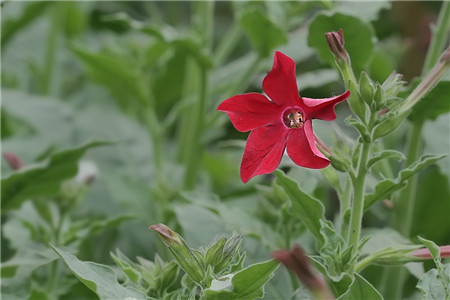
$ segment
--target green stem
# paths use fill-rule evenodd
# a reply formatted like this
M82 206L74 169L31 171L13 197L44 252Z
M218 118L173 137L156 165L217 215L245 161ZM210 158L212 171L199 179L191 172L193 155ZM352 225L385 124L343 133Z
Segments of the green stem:
M348 236L349 223L346 219L346 212L350 209L351 201L351 194L352 188L351 190L352 185L350 176L349 178L348 176L347 179L345 186L344 191L340 197L340 206L341 204L340 211L341 233L342 237Z
M445 48L445 43L447 39L449 33L450 25L450 6L448 1L444 1L441 8L436 27L433 31L434 34L427 54L425 62L423 67L422 74L425 74L435 65L439 58L443 49Z
M353 198L353 202L351 214L350 225L350 230L348 236L348 245L353 245L353 254L356 254L358 246L360 235L362 219L363 215L364 203L364 191L366 175L366 166L368 157L370 152L371 144L369 143L363 143L360 155L358 164L356 177L352 178L353 189L354 191Z
M398 228L403 235L408 238L410 234L412 223L414 211L415 203L415 194L417 185L418 177L414 175L410 180L407 186L400 194L400 198L397 204L397 211L399 218ZM417 122L412 124L413 126L409 138L409 146L407 156L406 165L409 165L413 163L419 158L422 140L422 136L423 122Z
M51 26L50 33L48 39L46 51L44 60L44 64L41 89L41 93L45 95L50 93L50 84L52 80L54 69L55 62L57 58L57 51L56 53L58 33L61 27L60 20L60 16L61 10L59 4L55 5L57 6L51 7L50 12L52 21L50 25Z

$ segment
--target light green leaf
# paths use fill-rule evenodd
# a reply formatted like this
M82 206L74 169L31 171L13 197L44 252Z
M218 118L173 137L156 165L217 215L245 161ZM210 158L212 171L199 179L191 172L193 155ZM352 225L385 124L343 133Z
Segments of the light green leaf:
M359 18L339 13L332 14L334 15L318 14L309 26L308 45L316 49L320 57L326 62L333 66L335 65L334 57L329 49L327 42L324 36L325 32L336 32L340 29L343 29L345 41L345 47L350 56L353 68L356 74L359 74L364 68L369 59L373 49L373 43L372 39L373 35L373 30L371 26L363 21Z
M445 157L447 155L423 155L414 163L407 168L401 171L398 176L395 180L387 179L380 182L376 185L373 193L365 196L365 205L364 209L366 210L377 201L384 199L388 197L394 192L399 190L405 187L407 183L406 181L412 176L426 167Z
M262 58L270 55L274 48L286 43L287 39L285 31L276 24L261 10L250 10L243 13L240 18L240 24L248 35L254 47Z
M450 299L449 289L449 285L445 286L443 284L441 277L444 273L445 278L450 278L450 264L445 264L447 265L443 265L443 274L440 274L437 269L432 269L425 274L419 281L416 287L422 292L422 300L435 300Z
M322 245L324 241L324 239L321 233L321 227L322 229L321 221L326 222L324 215L324 205L317 199L308 194L304 193L299 187L296 182L291 179L281 171L278 170L273 173L277 176L276 184L282 188L286 194L291 206L291 214L299 218L299 219L311 232Z
M105 145L110 143L103 141L92 141L81 146L60 151L52 155L47 163L32 166L11 174L1 180L2 185L1 196L2 197L1 208L2 213L20 207L23 202L29 198L53 195L58 191L62 182L76 175L78 168L78 161L89 148Z
M279 264L276 260L270 260L265 262L254 264L236 273L232 276L228 275L223 279L213 280L212 287L206 290L205 291L201 299L208 300L230 300L234 299L247 300L259 298L262 298L264 294L264 284L271 279Z
M429 271L419 282L417 286L422 292L424 299L446 299L450 299L450 264L445 265L441 263L440 251L439 247L432 241L419 237L419 240L427 247L431 254L436 265L436 269ZM439 296L439 298L434 297Z
M353 281L350 286L346 293L345 293L338 298L338 300L354 300L358 299L377 300L382 300L383 298L379 292L365 279L361 276L355 272Z
M107 266L91 262L80 261L74 256L52 245L51 244L52 249L60 256L69 268L79 280L100 297L100 299L147 299L143 293L134 289L121 286L117 281L116 275L112 269Z
M404 160L405 158L404 154L398 151L394 150L386 150L372 154L368 161L366 167L368 171L376 162L377 162L383 159L394 159L400 161L400 160Z

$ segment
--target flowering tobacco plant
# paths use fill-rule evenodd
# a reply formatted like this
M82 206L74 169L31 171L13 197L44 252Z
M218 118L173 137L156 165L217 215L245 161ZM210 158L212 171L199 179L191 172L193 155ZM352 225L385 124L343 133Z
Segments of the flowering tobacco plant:
M335 106L349 97L350 92L348 91L338 96L324 99L313 99L299 96L295 73L295 63L292 59L281 52L277 51L274 56L274 60L272 69L265 78L263 82L263 89L267 96L257 93L250 93L234 96L227 99L218 106L218 110L226 112L234 126L238 131L245 132L251 130L245 149L241 166L241 178L244 183L248 182L254 176L273 172L277 168L286 149L289 156L297 165L308 168L319 169L328 166L330 162L316 147L315 137L312 126L312 119L319 119L330 121L336 118L334 110Z

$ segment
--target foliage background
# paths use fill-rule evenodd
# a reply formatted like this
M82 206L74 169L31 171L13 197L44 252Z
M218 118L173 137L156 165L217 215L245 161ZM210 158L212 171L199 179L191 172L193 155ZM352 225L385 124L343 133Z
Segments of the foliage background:
M208 244L216 234L229 234L234 230L244 234L243 249L247 251L247 264L266 260L274 249L289 247L289 238L294 237L311 252L311 236L298 234L304 229L279 210L280 205L268 191L272 176L262 176L245 185L239 181L239 166L246 135L234 130L225 116L215 111L218 103L237 93L260 91L262 78L270 68L274 49L281 50L296 60L301 95L314 98L325 97L343 90L342 83L332 61L319 50L326 46L324 36L308 36L309 26L318 13L344 15L346 44L358 70L365 70L376 80L383 81L394 68L409 82L420 74L430 37L429 24L435 20L442 2L327 2L216 2L210 6L200 2L2 2L2 95L1 129L2 151L16 153L26 166L45 159L58 150L81 145L90 140L107 140L115 143L90 150L82 160L94 167L95 181L83 190L64 230L76 231L96 221L115 219L119 221L101 225L101 229L78 234L77 255L80 259L109 264L113 263L109 253L117 248L131 258L138 256L152 258L157 251L165 260L171 257L153 233L147 229L150 224L165 223L177 230L194 247ZM419 235L440 244L450 244L450 219L449 158L420 173L412 237ZM50 221L34 211L28 200L21 207L2 215L2 233L1 260L5 262L25 249L48 250L47 242L54 242ZM332 220L338 205L333 191L324 182L319 171L294 168L287 159L282 165L303 189L323 200L327 208L327 216ZM445 153L449 150L450 121L448 112L425 125L424 152ZM385 244L398 238L389 228L390 211L386 206L377 205L364 220L364 227L377 230ZM279 271L266 289L266 298L288 298L293 288L285 271ZM343 121L350 111L344 104L339 106L334 128L350 139L357 135ZM406 124L389 137L388 147L403 151L405 134L411 128ZM376 287L383 287L381 267L370 267L363 273ZM333 145L333 133L319 121L314 124L320 137L329 145ZM43 198L55 204L49 214L57 219L59 193L47 193ZM59 294L83 293L90 294L80 283ZM405 290L411 295L416 281L411 275ZM2 161L2 178L13 171ZM373 36L364 35L366 26ZM363 22L360 27L351 22Z

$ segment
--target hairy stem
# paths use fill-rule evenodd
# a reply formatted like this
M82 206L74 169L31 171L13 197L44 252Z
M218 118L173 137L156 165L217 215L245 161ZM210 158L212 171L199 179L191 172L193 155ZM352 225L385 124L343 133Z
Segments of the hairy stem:
M366 175L367 172L366 167L367 161L370 151L371 143L363 143L358 163L356 176L352 177L353 190L354 190L349 232L348 235L348 244L353 246L353 253L355 254L357 250L360 236L361 226L363 214L364 204L364 191Z

